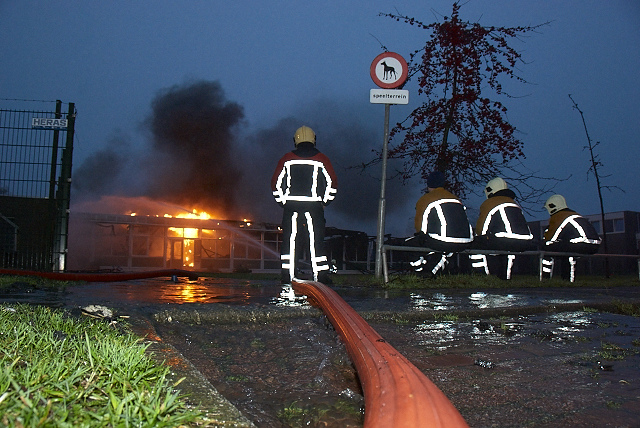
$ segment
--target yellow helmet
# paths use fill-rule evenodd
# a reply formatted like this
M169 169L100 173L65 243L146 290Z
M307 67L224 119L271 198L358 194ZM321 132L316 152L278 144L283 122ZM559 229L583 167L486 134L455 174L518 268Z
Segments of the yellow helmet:
M545 202L545 207L549 213L551 215L563 209L568 208L566 202L565 198L561 195L556 194L547 199L546 204Z
M295 131L294 138L294 143L296 146L301 143L306 142L310 142L316 145L316 136L314 131L310 128L306 126L302 126Z
M500 190L504 190L508 188L507 184L501 177L496 177L488 182L484 190L486 197L488 198Z

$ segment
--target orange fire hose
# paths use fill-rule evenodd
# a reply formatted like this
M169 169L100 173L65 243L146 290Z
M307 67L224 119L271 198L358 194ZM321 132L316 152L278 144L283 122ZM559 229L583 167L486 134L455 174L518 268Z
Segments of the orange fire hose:
M365 400L365 415L364 424L365 428L378 427L388 428L393 427L411 428L438 427L469 427L462 416L440 389L434 384L416 367L388 343L333 290L319 282L293 280L293 287L296 292L307 296L309 300L320 307L328 318L342 339L355 366L363 389Z
M105 282L125 281L130 280L151 278L158 277L187 277L191 280L198 280L198 273L179 269L170 269L149 271L122 273L78 273L56 272L49 272L29 271L14 269L0 269L0 274L8 275L27 276L37 276L53 280L68 281Z

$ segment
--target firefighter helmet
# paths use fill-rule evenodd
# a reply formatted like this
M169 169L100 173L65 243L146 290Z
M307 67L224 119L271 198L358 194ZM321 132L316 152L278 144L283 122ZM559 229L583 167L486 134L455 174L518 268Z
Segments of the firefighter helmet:
M484 190L486 197L488 198L500 190L504 190L508 188L507 184L501 177L496 177L488 182Z
M568 208L566 202L565 198L561 195L556 194L548 198L545 204L545 207L549 213L551 215L563 209Z
M294 143L296 146L301 143L306 142L310 142L316 145L316 136L314 131L310 128L306 126L302 126L295 131L294 138Z

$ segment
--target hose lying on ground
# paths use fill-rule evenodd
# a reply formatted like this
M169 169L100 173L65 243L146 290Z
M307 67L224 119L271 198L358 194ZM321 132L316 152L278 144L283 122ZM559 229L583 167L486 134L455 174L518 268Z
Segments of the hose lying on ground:
M303 294L315 305L320 307L339 334L356 369L363 388L365 400L365 427L396 427L409 428L438 427L468 427L467 423L446 396L416 367L387 342L350 306L334 291L322 283L294 280L292 285L296 293Z

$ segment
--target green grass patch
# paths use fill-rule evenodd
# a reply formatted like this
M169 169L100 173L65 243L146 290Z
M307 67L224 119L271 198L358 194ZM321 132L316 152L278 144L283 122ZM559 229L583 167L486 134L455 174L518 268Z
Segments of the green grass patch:
M450 313L446 313L442 314L435 312L434 317L435 321L446 322L456 322L459 320L459 316L456 314Z
M44 307L18 304L13 306L0 306L0 425L13 427L36 426L72 427L79 426L105 427L120 426L173 427L198 420L200 412L188 407L167 379L169 367L156 365L145 353L146 349L135 335L118 330L104 321L88 318L73 318L63 311Z
M296 424L301 424L303 418L305 414L305 410L301 407L294 401L290 405L286 406L282 409L277 412L277 416L281 421L289 426Z
M605 342L601 342L601 348L597 355L598 358L605 360L612 361L623 360L629 356L638 354L638 351L633 349L628 349L612 343Z
M633 316L637 317L640 316L640 305L615 299L611 302L614 307L614 312L619 314Z
M250 379L246 376L242 375L227 375L225 379L229 382L246 382Z
M579 276L573 283L559 278L545 279L541 282L538 276L530 275L516 275L509 280L503 280L493 275L471 274L449 274L441 275L435 278L425 278L412 273L390 274L388 284L381 278L377 278L373 275L333 275L334 285L372 286L390 289L446 289L509 288L572 287L574 288L587 287L600 288L604 286L608 287L640 285L640 281L637 276L622 276L607 278L596 276Z
M362 412L358 403L343 399L340 399L333 405L322 404L313 406L309 405L302 407L295 401L278 411L277 416L284 426L289 427L324 426L334 426L336 418L339 420L344 416L350 419L362 421Z
M12 288L21 287L26 288L26 287L46 289L62 289L66 286L72 283L68 281L58 281L36 276L0 275L0 290L4 290Z
M621 407L621 403L616 402L611 400L610 400L605 403L607 408L613 410L619 409Z

